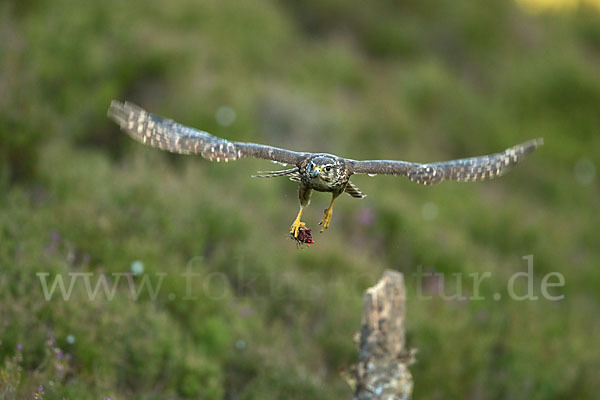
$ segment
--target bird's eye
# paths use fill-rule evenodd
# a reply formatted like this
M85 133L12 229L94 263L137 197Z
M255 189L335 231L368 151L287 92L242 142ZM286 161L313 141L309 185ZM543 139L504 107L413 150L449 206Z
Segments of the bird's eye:
M325 166L325 169L328 173L331 169L331 166L327 166L326 168Z

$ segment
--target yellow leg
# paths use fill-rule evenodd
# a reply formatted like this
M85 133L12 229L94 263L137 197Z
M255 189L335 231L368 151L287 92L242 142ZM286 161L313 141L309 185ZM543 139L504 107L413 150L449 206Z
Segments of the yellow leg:
M291 233L296 237L298 236L298 232L300 227L304 227L306 223L302 222L301 223L301 218L303 211L304 206L301 206L298 214L291 226Z
M329 227L330 222L332 215L332 211L334 202L337 196L333 195L331 202L328 208L324 210L324 215L322 219L319 224L322 225L321 231L319 232L322 232Z

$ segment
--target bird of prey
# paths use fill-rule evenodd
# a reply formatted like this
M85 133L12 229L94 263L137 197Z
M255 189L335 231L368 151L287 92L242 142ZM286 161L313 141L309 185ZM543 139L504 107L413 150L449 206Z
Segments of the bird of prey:
M161 117L152 114L129 102L112 101L108 111L108 116L133 138L142 143L178 154L198 154L211 161L226 162L248 157L263 159L291 166L292 168L276 171L259 172L256 177L268 178L286 176L299 184L299 192L300 209L291 226L291 234L296 237L305 224L301 219L304 208L309 205L313 190L332 193L331 202L320 223L322 232L330 226L334 200L344 192L355 198L367 197L349 180L353 174L388 175L401 175L419 184L428 185L447 180L473 182L500 176L534 150L543 144L543 139L534 139L509 148L505 151L489 155L427 164L390 160L376 160L358 161L324 153L299 152L253 143L229 141Z

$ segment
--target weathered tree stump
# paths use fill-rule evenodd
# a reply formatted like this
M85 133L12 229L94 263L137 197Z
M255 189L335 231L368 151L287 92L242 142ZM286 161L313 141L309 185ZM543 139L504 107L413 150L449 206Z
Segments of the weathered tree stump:
M407 366L412 363L414 352L405 350L405 306L406 296L403 275L397 271L386 270L383 276L377 284L367 290L364 296L364 301L360 335L358 363L354 368L356 387L354 395L354 400L407 400L411 398L413 383L411 374Z

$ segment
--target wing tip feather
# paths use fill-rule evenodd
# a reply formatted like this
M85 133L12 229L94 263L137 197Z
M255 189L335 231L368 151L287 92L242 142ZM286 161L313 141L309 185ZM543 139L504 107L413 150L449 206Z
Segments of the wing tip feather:
M524 148L527 153L533 151L539 147L543 146L544 144L544 138L542 137L538 137L540 138L533 139L526 142L519 146L523 148Z
M126 101L112 100L109 106L107 113L107 117L115 122L122 127L126 126L128 121L133 114L143 111L143 109L133 103Z
M107 113L107 117L115 122L121 126L123 126L127 121L127 113L125 109L125 104L117 100L112 100L108 109Z
M544 138L542 137L538 137L540 138L533 139L528 142L525 143L528 144L534 149L535 149L544 145Z

